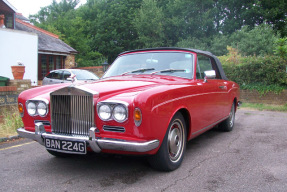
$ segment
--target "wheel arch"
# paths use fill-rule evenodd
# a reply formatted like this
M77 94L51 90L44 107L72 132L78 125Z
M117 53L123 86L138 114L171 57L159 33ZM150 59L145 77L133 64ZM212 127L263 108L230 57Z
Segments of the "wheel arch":
M233 102L235 106L235 113L237 110L238 104L237 106L238 101L237 97L234 97L233 100Z
M184 108L179 109L176 113L181 113L185 121L187 131L186 129L186 132L187 141L189 140L191 132L191 118L190 114L188 110Z

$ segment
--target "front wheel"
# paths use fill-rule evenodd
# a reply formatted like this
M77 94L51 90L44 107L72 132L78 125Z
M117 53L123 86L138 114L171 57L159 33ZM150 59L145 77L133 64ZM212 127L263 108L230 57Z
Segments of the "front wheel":
M233 102L230 113L229 112L229 117L221 123L219 124L219 128L221 131L228 132L232 131L234 126L235 118L235 106L234 102Z
M164 139L158 152L154 155L149 158L149 162L153 168L163 171L171 171L177 169L181 164L182 163L186 147L186 126L185 121L181 113L176 113L174 117L172 119L170 123L166 133Z

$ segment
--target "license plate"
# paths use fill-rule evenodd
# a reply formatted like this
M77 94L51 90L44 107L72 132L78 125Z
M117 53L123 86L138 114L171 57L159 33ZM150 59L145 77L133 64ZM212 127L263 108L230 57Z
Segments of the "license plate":
M86 154L86 142L80 141L63 140L51 138L45 138L45 143L46 149L56 151L67 153L82 154Z

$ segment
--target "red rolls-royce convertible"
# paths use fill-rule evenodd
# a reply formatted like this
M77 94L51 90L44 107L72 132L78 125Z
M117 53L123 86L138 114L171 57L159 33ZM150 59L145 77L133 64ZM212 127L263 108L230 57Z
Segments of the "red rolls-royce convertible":
M234 82L228 80L225 75L220 62L214 55L209 52L194 49L176 48L154 48L148 49L128 51L120 54L108 70L100 80L88 83L59 84L44 86L28 90L21 93L18 100L19 111L23 119L24 127L17 129L20 136L33 139L45 146L46 150L53 155L61 157L73 154L86 154L90 152L94 152L141 155L148 155L148 160L153 168L165 171L171 171L177 169L181 164L183 160L187 142L217 125L223 131L230 131L234 128L235 113L239 104L239 86Z

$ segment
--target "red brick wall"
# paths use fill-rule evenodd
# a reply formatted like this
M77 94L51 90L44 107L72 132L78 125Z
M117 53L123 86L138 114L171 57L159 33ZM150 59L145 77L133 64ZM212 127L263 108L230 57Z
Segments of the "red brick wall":
M75 55L68 55L65 60L64 67L66 69L74 68L76 66L75 59Z
M258 91L254 90L241 90L240 95L241 93L241 100L242 102L251 103L260 103L278 105L283 105L287 104L287 90L285 90L281 93L280 94L276 94L272 92L270 92L262 96Z

